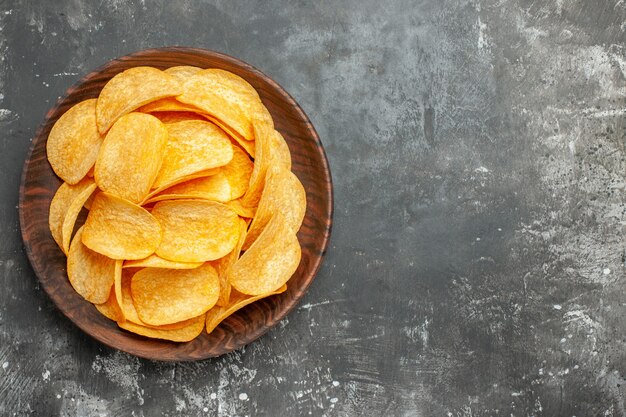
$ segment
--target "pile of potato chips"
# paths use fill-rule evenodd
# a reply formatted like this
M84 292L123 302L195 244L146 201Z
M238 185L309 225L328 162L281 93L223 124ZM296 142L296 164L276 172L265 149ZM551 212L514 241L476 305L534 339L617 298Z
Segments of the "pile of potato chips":
M47 143L48 160L56 174L63 180L50 205L49 223L52 236L67 256L67 274L73 289L123 329L145 336L182 342L194 339L206 328L209 333L230 314L258 299L283 292L300 262L301 250L296 234L305 216L306 196L302 184L292 172L290 151L255 89L240 77L224 70L179 66L162 71L151 67L135 67L118 74L105 85L98 98L78 103L61 116L51 130ZM78 216L83 208L89 210L85 223L75 231Z

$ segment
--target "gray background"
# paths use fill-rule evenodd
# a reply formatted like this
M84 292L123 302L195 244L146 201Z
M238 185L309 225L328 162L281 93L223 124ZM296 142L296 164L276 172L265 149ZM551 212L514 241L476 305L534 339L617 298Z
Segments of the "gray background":
M114 1L16 1L0 1L0 415L83 416L229 415L306 416L624 416L626 349L625 245L626 129L626 2L594 0L525 1L521 0L427 1L266 2ZM286 88L309 114L329 154L336 194L334 233L325 263L300 307L256 343L222 358L195 363L164 364L142 360L98 345L62 316L41 290L23 252L16 209L21 168L31 138L50 105L79 77L110 59L139 49L167 45L189 45L224 51L255 65Z

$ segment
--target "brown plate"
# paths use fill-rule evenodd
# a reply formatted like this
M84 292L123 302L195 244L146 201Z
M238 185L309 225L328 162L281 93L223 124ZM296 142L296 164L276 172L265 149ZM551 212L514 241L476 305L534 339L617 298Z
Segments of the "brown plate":
M301 299L319 269L328 244L332 225L333 195L331 177L324 149L312 124L298 104L282 87L255 68L235 58L208 50L180 47L169 47L142 51L113 60L89 74L72 86L48 113L33 139L30 153L25 163L21 180L19 210L22 235L29 260L44 289L63 313L86 333L108 346L145 358L160 360L196 360L221 355L243 346L258 338L283 318ZM163 69L177 65L191 65L206 68L212 67L228 70L246 79L256 90L274 118L276 129L283 134L291 150L294 172L302 182L307 192L307 210L303 225L298 234L302 247L302 260L285 293L258 301L231 316L210 334L203 333L191 342L178 343L146 338L122 330L112 321L101 315L92 304L85 300L73 290L66 276L66 258L54 241L48 227L48 213L50 202L60 183L46 159L46 141L51 128L58 118L73 105L85 99L97 97L105 83L118 73L135 66L151 66Z

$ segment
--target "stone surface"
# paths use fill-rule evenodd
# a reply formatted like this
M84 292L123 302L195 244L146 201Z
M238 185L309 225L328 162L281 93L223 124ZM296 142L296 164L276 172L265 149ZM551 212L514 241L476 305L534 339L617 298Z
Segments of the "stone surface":
M0 415L83 416L256 416L423 416L624 416L626 361L626 277L625 256L626 196L626 3L622 0L530 0L285 2L99 1L65 0L53 1L0 1L0 343ZM261 340L222 358L195 363L165 364L141 360L106 348L88 338L59 313L39 287L21 246L16 205L21 168L33 133L51 105L78 77L112 58L135 50L166 45L196 46L226 52L255 65L286 88L306 110L326 146L335 181L336 207L334 234L325 264L301 305Z

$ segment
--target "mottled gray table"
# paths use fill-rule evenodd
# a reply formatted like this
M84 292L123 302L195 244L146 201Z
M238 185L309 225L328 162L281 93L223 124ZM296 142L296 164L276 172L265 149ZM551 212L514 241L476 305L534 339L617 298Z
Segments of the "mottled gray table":
M54 416L298 416L624 416L626 357L626 277L624 232L626 228L626 2L614 0L525 1L521 0L368 2L289 2L97 1L75 0L41 1L0 1L0 415ZM196 46L226 52L253 64L284 86L306 110L325 144L333 172L336 196L334 235L324 266L299 308L260 340L226 357L195 363L165 364L146 361L100 346L63 317L41 290L22 249L16 205L21 168L32 136L50 105L82 75L114 57L145 48L165 45Z

